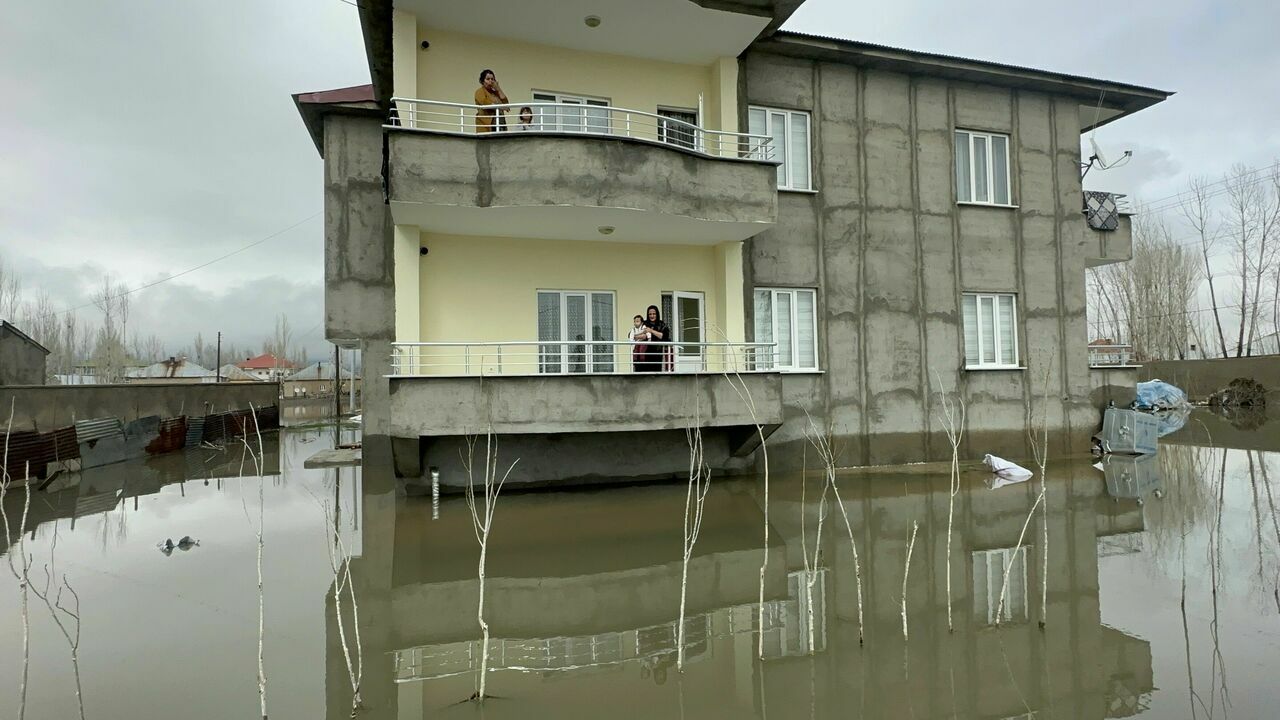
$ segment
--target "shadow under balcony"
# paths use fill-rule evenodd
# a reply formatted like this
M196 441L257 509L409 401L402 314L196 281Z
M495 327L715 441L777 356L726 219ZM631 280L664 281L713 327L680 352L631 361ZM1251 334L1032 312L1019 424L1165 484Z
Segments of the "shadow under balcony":
M744 240L775 225L777 217L776 166L768 138L710 130L648 113L614 108L563 108L556 104L539 105L537 120L521 132L509 123L502 132L477 124L477 106L397 100L397 116L388 127L389 197L394 222L431 232L455 235L659 243L708 244Z

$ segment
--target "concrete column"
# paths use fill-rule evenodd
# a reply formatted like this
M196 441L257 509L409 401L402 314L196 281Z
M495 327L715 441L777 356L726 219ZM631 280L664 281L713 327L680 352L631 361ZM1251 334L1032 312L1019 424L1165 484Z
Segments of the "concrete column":
M743 243L735 241L716 245L714 263L717 301L715 305L714 323L723 337L713 331L708 333L709 341L743 342L745 338Z
M393 91L393 96L414 98L418 97L417 71L419 47L416 14L405 10L395 9L392 16Z
M395 339L399 342L416 342L420 340L421 333L420 322L420 228L414 225L394 225L394 261L395 303Z
M739 129L737 92L738 86L738 60L733 57L720 57L713 62L711 70L712 91L715 96L714 102L708 103L708 115L716 114L703 120L705 127L735 132Z

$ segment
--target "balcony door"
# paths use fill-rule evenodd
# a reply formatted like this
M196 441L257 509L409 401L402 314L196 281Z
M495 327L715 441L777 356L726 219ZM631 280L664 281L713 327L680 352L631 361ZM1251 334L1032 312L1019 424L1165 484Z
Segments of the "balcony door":
M555 132L589 132L605 134L610 133L609 110L609 101L604 99L545 92L535 92L532 97L536 103L558 103L557 107L540 106L535 109L535 125L539 130Z
M591 341L614 341L614 294L609 291L541 291L537 293L538 317L538 341L543 344L538 346L538 366L541 373L558 374L609 373L614 371L614 345L592 345Z
M705 302L704 293L677 291L669 293L664 293L663 304L667 310L668 322L673 331L673 341L679 343L705 343ZM682 345L674 347L674 369L678 372L698 372L704 370L706 365L705 347L698 345Z

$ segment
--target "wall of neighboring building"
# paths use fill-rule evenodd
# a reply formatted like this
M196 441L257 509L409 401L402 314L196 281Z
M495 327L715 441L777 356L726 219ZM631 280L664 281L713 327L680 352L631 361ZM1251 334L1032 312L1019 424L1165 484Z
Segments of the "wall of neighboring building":
M46 354L41 348L6 330L0 330L0 385L44 385L46 381Z
M791 418L772 442L803 442L804 411L823 418L844 441L844 464L888 464L950 457L950 447L939 419L938 387L960 392L968 407L962 455L976 458L987 452L1026 458L1029 407L1037 412L1047 394L1054 451L1084 451L1099 416L1089 401L1091 386L1085 348L1085 222L1081 214L1078 103L1032 93L768 54L757 50L744 56L741 113L749 103L811 112L815 193L780 192L778 226L746 243L747 297L755 286L818 288L821 323L819 357L824 374L789 377L787 396ZM1020 364L1025 370L965 371L960 303L964 291L1016 292ZM960 128L1009 134L1013 208L957 206L954 184L954 130ZM747 301L749 333L753 305Z
M164 418L220 412L278 405L279 386L273 383L201 384L172 383L164 384L128 384L104 385L42 386L0 388L0 402L5 407L14 406L13 429L47 431L72 424L78 420L108 417L115 417L127 422L143 417L158 415Z
M1251 357L1156 361L1143 364L1138 376L1141 381L1159 379L1177 386L1185 391L1192 400L1205 400L1212 393L1225 387L1235 378L1250 378L1262 384L1273 398L1280 389L1280 355Z

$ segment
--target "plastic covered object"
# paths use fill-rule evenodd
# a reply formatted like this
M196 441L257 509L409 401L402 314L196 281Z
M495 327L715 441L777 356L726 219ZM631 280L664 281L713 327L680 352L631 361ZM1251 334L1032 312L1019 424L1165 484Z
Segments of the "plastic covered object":
M1178 387L1157 379L1136 384L1136 398L1134 402L1134 408L1144 410L1152 410L1175 409L1189 406L1186 394Z
M1014 463L990 454L986 454L983 461L993 473L1006 482L1000 483L1001 485L1028 479L1033 476L1033 472Z

